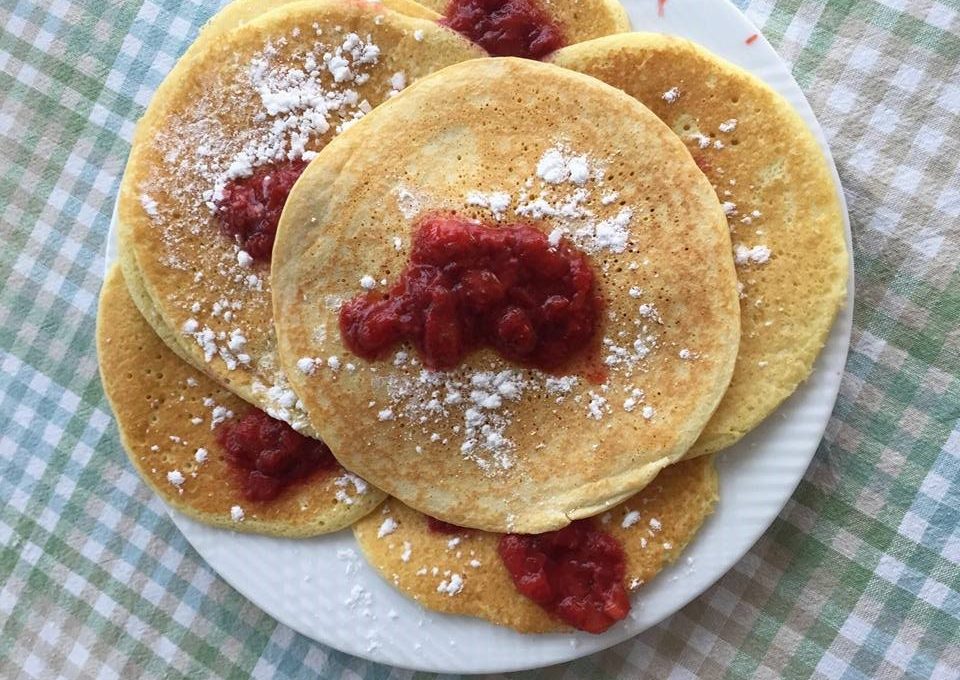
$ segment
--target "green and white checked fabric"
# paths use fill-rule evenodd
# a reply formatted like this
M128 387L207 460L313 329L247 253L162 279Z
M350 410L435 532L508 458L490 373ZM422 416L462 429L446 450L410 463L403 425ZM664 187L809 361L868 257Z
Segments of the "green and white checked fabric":
M858 287L851 353L835 414L814 463L788 506L752 551L708 592L661 625L607 652L567 665L524 674L531 678L695 677L834 678L960 677L960 87L960 3L948 0L739 0L741 5L788 61L828 134L843 179L853 221ZM340 654L296 634L256 609L217 577L190 548L125 461L97 375L93 330L108 222L134 123L163 76L216 7L200 0L97 1L93 0L1 0L0 49L0 631L0 678L339 677L409 678L414 675Z

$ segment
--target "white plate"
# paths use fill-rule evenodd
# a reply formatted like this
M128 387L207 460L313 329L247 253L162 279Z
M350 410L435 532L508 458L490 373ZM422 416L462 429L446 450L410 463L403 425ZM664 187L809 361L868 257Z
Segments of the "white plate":
M308 540L286 540L237 534L204 526L171 512L173 520L196 550L228 583L276 619L307 636L344 652L395 666L430 671L456 673L501 672L539 667L575 659L604 649L629 638L668 617L710 586L747 552L781 510L806 470L827 425L839 389L851 330L852 306L848 304L837 320L811 378L771 418L718 460L721 502L681 560L636 594L630 618L602 635L523 635L473 619L428 612L399 594L364 563L350 531ZM791 102L815 133L825 153L830 154L825 139L804 96L779 57L762 37L748 45L745 39L759 31L727 0L668 0L663 17L659 17L655 0L624 0L635 29L670 33L690 38L762 78ZM350 563L337 553L348 548L357 551L355 573L347 574ZM369 595L369 601L346 604L355 585ZM108 262L115 258L115 228L111 225ZM847 300L853 300L852 261ZM834 171L837 193L843 199L839 179ZM850 247L849 223L845 226ZM693 570L685 561L692 557Z

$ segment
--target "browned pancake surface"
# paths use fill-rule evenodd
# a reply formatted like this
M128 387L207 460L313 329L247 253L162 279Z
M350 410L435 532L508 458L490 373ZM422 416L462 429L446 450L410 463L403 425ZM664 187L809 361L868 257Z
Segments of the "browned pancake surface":
M431 609L447 613L475 616L528 633L550 632L570 629L517 591L497 552L501 534L467 530L456 534L440 534L430 530L425 516L390 497L379 511L371 513L354 525L354 533L365 556L384 578L404 594ZM711 459L704 457L665 468L647 488L594 520L622 544L626 557L626 586L631 590L642 590L666 565L676 559L712 511L717 500L717 477Z
M713 185L726 210L741 292L742 337L736 368L728 392L689 455L699 455L728 447L754 428L806 379L845 298L848 264L842 210L830 168L813 135L787 101L759 79L687 40L661 35L635 33L595 40L560 50L552 56L552 62L596 77L634 96L656 114L684 141Z
M97 331L98 354L104 388L113 409L126 453L141 477L168 505L200 522L239 531L293 537L310 536L342 529L373 509L384 497L382 493L341 469L318 474L285 490L278 498L268 502L251 502L242 497L241 478L225 460L213 430L215 423L247 413L253 408L181 360L159 339L139 313L128 294L119 267L111 268L101 293Z

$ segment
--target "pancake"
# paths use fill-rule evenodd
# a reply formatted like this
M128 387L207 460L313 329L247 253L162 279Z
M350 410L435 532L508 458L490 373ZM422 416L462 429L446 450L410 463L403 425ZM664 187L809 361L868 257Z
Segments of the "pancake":
M163 102L175 93L181 82L189 74L191 61L234 29L280 6L293 4L301 0L233 0L210 18L154 94L156 102ZM173 330L167 325L154 305L137 265L134 249L127 239L120 239L118 257L130 295L141 313L155 331L173 351L185 361L194 361L180 345ZM370 6L382 5L404 15L435 21L440 18L439 14L412 0L388 0L379 3L371 1ZM149 144L152 131L145 125L138 125L132 145Z
M330 144L307 168L287 200L273 256L274 308L281 361L312 422L342 464L417 510L451 523L490 531L545 532L607 509L644 487L662 468L678 459L696 438L727 387L740 335L735 277L724 215L711 187L677 137L634 99L592 78L530 60L485 59L448 67L384 104ZM407 345L385 360L366 361L348 350L337 328L340 304L368 290L383 291L408 262L412 226L422 217L448 213L493 224L521 221L586 255L605 306L592 356L564 372L524 369L488 348L469 353L453 371L426 371Z
M403 16L375 2L289 2L253 19L265 3L244 2L230 7L203 32L205 45L190 52L163 85L140 123L121 188L118 211L121 260L137 304L157 331L194 365L247 401L301 429L308 426L275 360L268 262L251 259L235 238L224 232L221 197L232 182L241 184L265 172L264 186L271 181L270 167L298 167L341 130L410 82L445 65L482 54L481 49L431 21ZM242 27L224 33L234 23Z
M787 101L755 77L686 40L653 34L631 34L600 39L567 48L552 56L553 63L594 76L630 94L657 114L687 145L714 186L727 211L741 289L741 349L729 390L689 455L699 455L727 448L759 424L807 378L845 297L848 263L841 207L828 164L813 135Z
M200 522L237 531L292 537L310 536L335 531L347 526L377 507L385 495L342 469L321 472L309 481L289 487L273 501L250 502L243 496L240 478L224 459L213 429L214 420L243 416L251 407L178 358L152 331L130 299L119 267L115 266L108 273L100 297L97 328L97 346L103 386L116 418L122 442L132 465L152 490L169 506ZM206 450L205 460L197 461L197 451Z
M572 630L518 591L496 549L502 534L467 530L449 535L429 530L425 516L390 497L380 511L371 513L354 525L353 530L364 556L388 583L429 609L447 613L473 616L526 633L540 633ZM717 476L710 458L701 458L666 467L642 492L613 508L596 523L620 541L626 557L625 587L634 592L649 582L669 563L677 558L712 511L718 498ZM448 587L455 573L463 587L451 595Z
M226 33L255 19L269 11L279 7L294 4L303 0L232 0L211 18L204 26L195 41L188 50L187 56L195 49L199 51ZM375 6L381 5L394 11L408 16L436 21L440 15L423 4L412 0L370 0L366 3Z
M631 31L629 19L623 5L616 0L534 0L531 4L539 7L545 16L559 28L564 44L569 45L607 35ZM448 17L456 12L458 4L463 4L464 0L418 0L421 4ZM507 2L481 2L476 4L486 7L488 13L494 10L502 12ZM472 0L465 0L469 4Z

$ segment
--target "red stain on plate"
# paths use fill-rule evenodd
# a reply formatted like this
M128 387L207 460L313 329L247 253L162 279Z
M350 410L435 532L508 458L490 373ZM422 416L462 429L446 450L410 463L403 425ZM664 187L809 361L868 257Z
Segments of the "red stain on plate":
M665 7L667 3L667 0L657 0L657 11L659 17L663 17L665 12Z
M746 45L751 45L755 42L756 42L759 37L758 33L754 33L749 36L745 41Z

